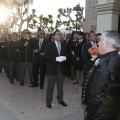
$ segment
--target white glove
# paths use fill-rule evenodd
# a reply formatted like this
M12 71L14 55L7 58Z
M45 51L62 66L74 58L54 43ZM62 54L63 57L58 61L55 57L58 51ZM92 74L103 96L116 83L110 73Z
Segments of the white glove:
M61 57L59 56L60 57L56 57L56 61L58 62L62 62L63 61Z
M120 55L120 52L117 53Z
M64 60L62 61L66 61L66 57L64 56L59 56Z
M56 61L59 62L61 62L66 61L66 57L64 56L58 56L60 57L56 57Z

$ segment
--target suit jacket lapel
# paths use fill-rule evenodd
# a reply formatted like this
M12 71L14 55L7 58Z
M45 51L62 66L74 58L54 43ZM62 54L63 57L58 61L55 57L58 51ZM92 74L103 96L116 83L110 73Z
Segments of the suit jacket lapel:
M62 55L63 45L61 41L61 48L60 55Z
M53 47L55 52L58 57L59 55L55 42L53 42Z
M91 43L91 41L89 45L91 47L89 48L93 47Z

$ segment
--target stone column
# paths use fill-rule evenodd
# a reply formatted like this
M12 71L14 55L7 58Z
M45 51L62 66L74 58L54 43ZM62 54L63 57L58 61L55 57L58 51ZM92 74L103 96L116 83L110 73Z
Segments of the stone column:
M97 11L96 7L98 2L97 1L99 0L86 0L85 11L85 24L84 31L86 32L90 32L90 30L92 30L96 31L97 19Z
M101 33L106 30L116 30L117 32L118 28L118 23L120 12L120 0L98 0L97 11L97 33Z

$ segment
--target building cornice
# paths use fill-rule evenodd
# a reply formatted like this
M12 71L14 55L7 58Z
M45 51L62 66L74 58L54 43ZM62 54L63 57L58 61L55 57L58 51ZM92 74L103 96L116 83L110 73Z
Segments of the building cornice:
M120 12L120 4L112 3L109 3L105 4L101 4L97 5L96 9L97 7L97 13L98 15L103 14L118 14L119 16Z

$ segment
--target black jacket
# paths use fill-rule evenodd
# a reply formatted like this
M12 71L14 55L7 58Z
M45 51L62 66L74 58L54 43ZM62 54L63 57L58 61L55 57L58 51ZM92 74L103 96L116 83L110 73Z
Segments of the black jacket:
M5 59L6 57L6 44L7 42L6 41L2 42L0 40L0 58Z
M11 61L18 61L19 59L19 53L17 52L18 46L18 41L9 41L7 47L8 45L8 60Z
M93 74L90 80L90 94L88 104L86 110L86 120L95 120L98 118L102 120L115 120L116 117L119 113L120 115L120 56L118 55L118 51L116 50L117 51L113 51L100 56L100 59L98 59L97 64L95 61L94 71L93 71L94 73L91 72L91 74Z
M90 42L85 44L82 46L82 54L84 62L83 73L87 75L88 72L93 65L95 63L90 60L92 58L89 52L88 53L88 49L92 47L92 44Z
M46 64L46 60L44 55L40 55L40 53L44 53L46 45L50 42L48 40L44 39L40 50L39 49L39 40L38 38L35 42L34 40L34 48L33 46L34 51L36 48L39 52L34 54L34 58L33 63L36 64L40 63L40 64L45 66Z
M26 43L27 39L23 38L21 38L19 42L18 49L19 47L20 53L20 62L26 62L26 57L28 62L34 61L33 60L33 44L34 40L32 39L28 40L28 44L27 48L24 44ZM27 54L27 58L26 56Z
M58 57L59 56L58 53L55 43L56 42L52 42L48 44L47 45L45 51L45 57L47 61L47 70L46 71L48 75L56 75L60 67L60 69L62 74L65 75L66 75L65 61L64 61L60 63L56 61L56 57ZM66 44L63 42L61 44L61 51L60 56L65 56L67 57L68 56Z

